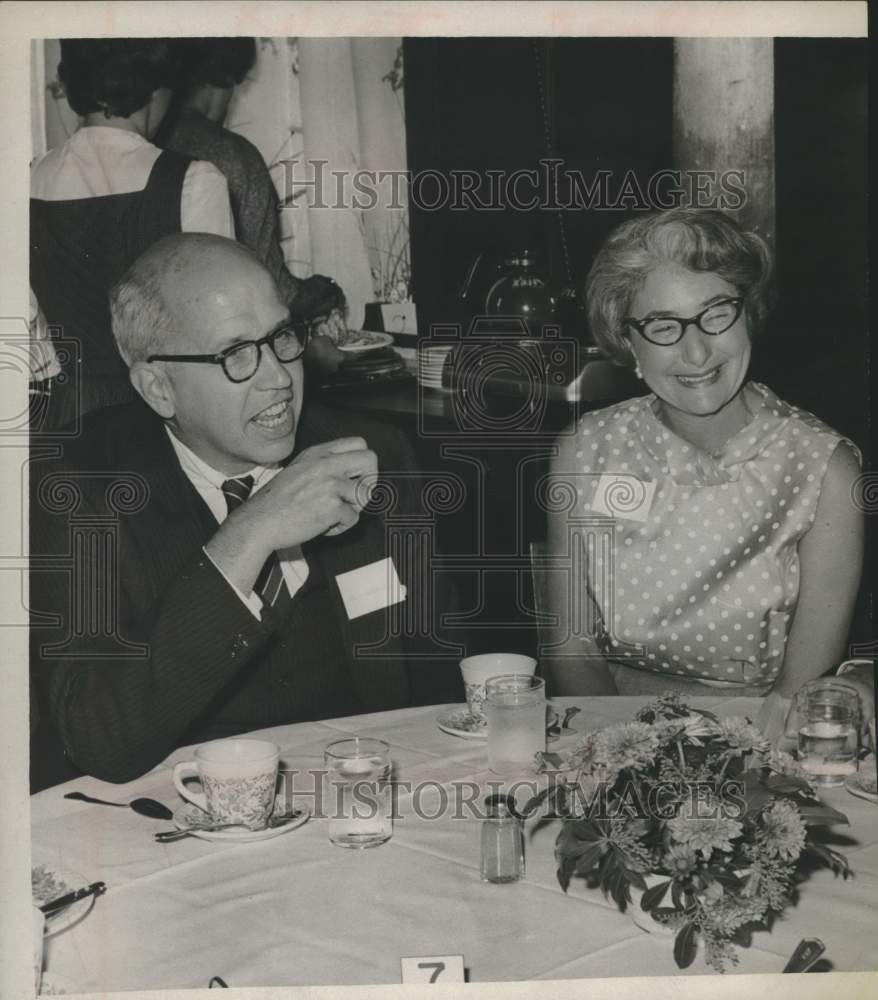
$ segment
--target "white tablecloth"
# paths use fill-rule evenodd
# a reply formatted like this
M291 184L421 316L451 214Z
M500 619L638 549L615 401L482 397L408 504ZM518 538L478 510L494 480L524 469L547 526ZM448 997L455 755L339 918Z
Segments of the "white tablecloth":
M244 845L210 843L191 838L162 846L152 834L171 825L123 810L65 800L64 793L76 789L121 802L146 794L177 808L181 803L171 783L170 765L191 755L183 749L146 777L122 787L86 778L39 793L31 799L33 863L79 872L85 882L104 880L109 889L78 924L48 941L47 980L58 978L87 992L204 987L215 974L234 987L293 985L400 983L400 957L463 954L470 982L678 974L669 940L642 932L599 893L575 879L566 896L557 884L552 848L556 824L540 829L527 843L527 876L523 882L499 886L479 880L480 821L455 817L446 809L438 819L418 818L403 795L392 840L376 849L350 852L328 843L326 820L311 820L299 829L269 841ZM836 970L861 971L875 968L874 930L878 896L878 807L838 789L824 793L825 801L849 815L850 827L836 827L832 842L848 857L857 877L844 881L821 869L801 887L800 902L776 922L772 932L757 932L734 972L779 972L801 937L820 936ZM437 706L265 730L262 734L280 744L284 765L302 772L321 766L324 745L346 733L380 736L391 743L398 781L424 782L419 811L431 815L455 782L497 780L487 769L485 745L443 734L436 726ZM629 718L645 699L592 698L574 723L580 731ZM757 713L758 699L702 699L695 704L727 715ZM711 974L700 953L686 974Z

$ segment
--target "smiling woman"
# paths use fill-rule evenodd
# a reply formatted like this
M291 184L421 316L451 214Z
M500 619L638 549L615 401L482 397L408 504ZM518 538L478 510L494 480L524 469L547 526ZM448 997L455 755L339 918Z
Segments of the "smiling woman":
M546 667L556 693L596 692L643 693L669 688L735 694L764 694L773 687L786 694L836 665L843 656L861 569L862 522L848 497L860 463L856 448L810 414L786 404L764 385L746 381L753 337L762 330L771 300L771 257L763 241L720 212L678 209L634 219L612 232L588 275L587 298L593 336L609 356L637 371L652 393L587 415L559 441L549 497L570 499L549 512L549 549L574 570L556 577L550 600L558 621L556 655Z

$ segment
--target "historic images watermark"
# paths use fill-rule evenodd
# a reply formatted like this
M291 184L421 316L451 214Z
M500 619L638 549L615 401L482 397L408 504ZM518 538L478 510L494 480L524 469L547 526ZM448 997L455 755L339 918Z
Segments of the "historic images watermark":
M484 783L469 779L446 783L431 779L418 781L365 779L338 782L330 771L320 768L301 770L291 768L281 771L281 795L286 808L307 806L314 819L372 819L382 814L400 822L408 818L432 822L448 819L455 821L482 820L490 815L486 802L494 795L511 796L523 816L541 819L562 817L604 821L640 819L667 819L679 816L692 821L718 818L739 819L747 810L744 784L731 778L718 784L708 783L663 782L645 791L635 782L599 782L589 785L566 782L566 778L548 770L540 779L490 780ZM544 793L562 782L567 792L563 807L550 803L554 797Z
M658 210L682 206L738 211L747 203L744 170L731 169L727 171L663 169L643 178L630 169L621 174L603 168L590 174L565 168L563 159L541 159L538 168L476 171L471 169L406 171L330 169L327 159L283 159L282 202L285 206L314 209L398 210L410 205L426 211L445 209L459 211L603 210L607 211Z

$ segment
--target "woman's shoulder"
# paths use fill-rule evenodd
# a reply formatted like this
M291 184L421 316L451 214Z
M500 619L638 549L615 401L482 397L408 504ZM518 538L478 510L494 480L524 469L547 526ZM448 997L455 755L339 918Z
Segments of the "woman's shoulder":
M561 456L575 454L577 458L582 457L581 452L586 443L590 448L590 452L602 451L606 448L611 449L629 438L630 434L636 434L640 420L653 398L652 394L641 397L635 397L583 414L563 431L558 440Z
M859 448L853 441L833 428L822 419L804 408L781 399L770 388L760 383L754 382L749 384L752 390L760 394L767 408L775 418L779 418L787 432L784 436L791 446L806 452L818 443L830 454L839 453L847 456L858 465L862 465L862 456ZM810 453L807 457L818 458L818 454ZM846 461L842 457L839 462Z
M614 431L620 430L639 418L645 411L654 397L650 394L644 396L631 398L581 415L573 426L579 433L592 432L597 429L609 428Z

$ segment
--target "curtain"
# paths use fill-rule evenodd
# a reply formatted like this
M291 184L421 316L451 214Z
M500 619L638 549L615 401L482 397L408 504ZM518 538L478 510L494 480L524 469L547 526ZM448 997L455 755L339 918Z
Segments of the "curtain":
M403 107L402 47L400 38L301 38L258 38L256 64L246 80L236 89L225 126L247 137L263 155L279 194L282 250L291 272L301 278L317 272L334 277L346 292L350 308L350 326L361 327L366 302L397 301L409 298L409 226L404 182L375 187L377 197L354 200L354 177L357 171L383 171L400 176L406 169L406 140ZM56 80L61 47L55 39L34 46L32 112L34 157L64 142L78 125L77 116L70 109ZM315 199L315 172L325 181L323 207ZM343 197L336 199L337 175L343 179Z

